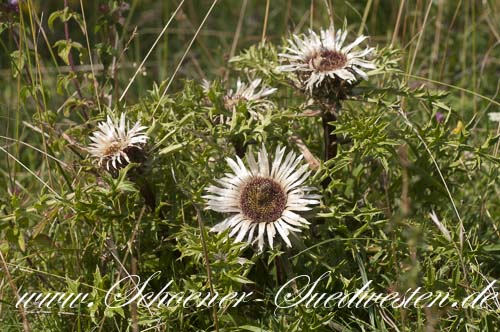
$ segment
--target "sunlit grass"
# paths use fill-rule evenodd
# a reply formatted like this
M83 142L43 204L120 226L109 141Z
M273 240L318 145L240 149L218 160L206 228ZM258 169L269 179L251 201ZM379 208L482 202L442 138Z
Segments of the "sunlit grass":
M320 275L327 270L334 271L329 290L353 290L372 279L385 291L420 286L454 293L457 299L480 289L498 276L500 197L498 158L500 125L488 120L487 112L498 112L500 105L498 71L500 37L498 4L494 1L300 1L216 1L46 1L22 0L19 12L5 4L0 15L0 142L0 241L1 267L11 273L0 273L0 325L4 331L88 331L92 330L223 331L448 331L467 330L496 331L499 327L498 312L463 310L391 310L374 307L366 311L316 311L300 307L288 312L276 312L272 302L273 292L290 277L302 274ZM226 172L224 158L263 142L273 147L280 142L300 151L320 168L313 179L324 195L323 206L309 215L313 225L296 238L292 249L280 248L260 254L207 231L222 215L203 211L202 189ZM326 27L333 22L339 28L345 23L351 38L359 34L370 35L369 45L377 46L381 64L389 66L354 89L357 95L345 103L338 118L339 152L334 159L323 161L322 124L312 115L320 106L308 103L303 93L291 89L293 85L270 67L284 40L292 34ZM14 305L22 289L94 292L96 303L113 282L132 273L145 278L159 269L164 273L154 286L161 290L163 282L174 279L173 292L195 287L208 292L251 289L266 301L233 309L168 309L157 315L133 305L116 312L102 307L81 308L69 314L31 314ZM88 136L107 114L123 112L147 125L150 140L148 161L139 167L128 167L114 177L98 167L87 154ZM273 102L280 106L259 124L237 116L228 127L219 123L219 115L229 116L222 99L238 78L256 75L279 89ZM435 209L452 240L446 240L428 216ZM203 78L215 82L206 95L199 86ZM392 54L387 45L402 51ZM446 120L436 121L438 111Z

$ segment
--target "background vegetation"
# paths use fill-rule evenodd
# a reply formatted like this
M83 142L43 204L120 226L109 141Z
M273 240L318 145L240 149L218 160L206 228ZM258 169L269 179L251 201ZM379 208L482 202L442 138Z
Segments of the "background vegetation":
M371 279L381 293L421 286L430 291L449 291L458 301L500 277L498 123L489 121L487 114L498 110L500 20L497 1L446 0L282 1L35 1L2 1L0 19L0 173L0 325L3 331L204 331L496 331L500 328L499 311L457 308L333 310L299 308L276 311L272 300L279 286L295 275L308 274L316 278L328 270L333 272L323 292L353 291ZM319 164L312 184L322 188L323 205L307 216L312 224L287 251L284 246L259 253L206 231L224 216L203 210L202 189L228 170L223 158L235 156L235 147L248 147L265 142L271 151L278 143L304 153L304 145ZM315 104L289 86L287 78L272 71L285 36L330 25L332 19L339 28L346 19L351 41L359 33L370 36L369 45L379 46L375 60L381 70L356 88L354 98L345 102L336 127L341 143L337 157L323 163L322 128ZM173 279L172 291L253 291L266 300L221 310L173 307L154 312L132 306L116 311L97 305L61 313L57 310L35 313L15 308L16 294L27 290L92 292L94 303L101 303L107 288L127 273L147 276L162 270L156 289ZM95 126L110 112L121 112L149 127L148 163L138 168L123 170L116 179L94 165L84 149ZM278 106L258 122L241 115L229 126L216 120L227 113L221 105L225 92L235 86L236 78L256 75L264 78L266 84L280 89L272 98ZM428 217L433 210L450 234L450 239ZM207 95L198 84L204 78L215 81Z

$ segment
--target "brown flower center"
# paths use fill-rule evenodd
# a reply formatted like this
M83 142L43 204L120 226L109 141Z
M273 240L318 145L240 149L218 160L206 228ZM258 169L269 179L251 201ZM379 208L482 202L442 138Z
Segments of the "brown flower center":
M103 153L105 156L109 156L113 155L122 149L122 144L121 144L118 142L114 142L107 146Z
M281 216L286 206L287 198L286 192L280 184L271 178L261 177L257 176L252 178L245 183L242 189L240 197L240 206L242 210L242 213L254 223L269 222L274 222Z
M239 95L235 95L231 96L225 96L223 100L224 102L224 106L227 110L231 111L240 101L246 101L246 98L243 97Z
M323 50L313 56L308 60L310 67L316 71L321 72L331 71L342 68L347 64L347 56L341 52L329 50Z

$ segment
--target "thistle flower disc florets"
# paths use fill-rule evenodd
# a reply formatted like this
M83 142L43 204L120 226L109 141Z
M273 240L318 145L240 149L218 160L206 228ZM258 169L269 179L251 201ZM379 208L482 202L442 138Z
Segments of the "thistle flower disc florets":
M359 36L355 41L348 45L343 47L345 41L348 33L339 29L335 34L334 27L325 30L321 30L319 35L310 30L308 35L299 36L294 35L288 41L288 45L279 56L282 60L289 63L278 67L278 71L289 72L295 72L300 83L303 88L312 94L316 93L322 89L330 90L337 89L350 85L356 82L359 78L368 79L365 69L375 69L375 65L370 61L364 58L373 53L374 49L370 47L360 51L354 51L352 50L368 37L363 36Z
M207 200L207 208L212 210L232 214L222 222L214 226L211 230L219 233L231 228L230 236L236 236L236 241L242 241L246 236L249 243L258 242L259 249L262 250L264 243L264 235L267 234L267 242L273 247L274 238L277 232L287 245L292 246L288 236L293 232L300 232L302 227L310 223L296 212L305 211L312 209L311 205L319 204L320 195L310 193L316 189L303 185L309 176L308 165L298 167L303 157L290 152L285 157L285 148L277 147L274 159L270 165L266 149L262 147L258 154L257 162L252 153L247 153L246 160L249 168L246 167L242 160L237 156L235 160L228 158L227 162L235 174L226 173L226 176L217 181L220 186L210 186L205 190L209 193L203 197Z
M148 128L140 125L137 121L131 129L130 124L126 121L124 112L120 117L119 121L113 121L109 115L106 120L98 124L99 129L90 136L91 143L88 149L89 153L94 157L98 159L99 166L105 165L107 170L117 170L124 167L133 160L135 155L142 153L143 146L147 141L148 137L144 134L144 130Z

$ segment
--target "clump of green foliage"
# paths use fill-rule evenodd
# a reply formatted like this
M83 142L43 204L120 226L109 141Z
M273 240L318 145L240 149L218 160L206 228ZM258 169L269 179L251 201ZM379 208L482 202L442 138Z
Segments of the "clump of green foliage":
M326 3L271 2L269 11L258 1L217 3L185 59L184 53L212 2L186 1L176 13L178 3L147 1L102 1L89 4L72 1L63 8L59 2L27 0L17 5L2 4L0 18L1 70L5 72L0 98L2 123L0 177L0 264L0 325L3 331L139 331L416 331L499 330L499 311L457 308L425 308L313 309L300 305L290 310L276 308L273 299L280 286L295 276L307 274L313 279L332 271L318 292L355 291L370 279L380 293L421 287L434 292L449 292L457 302L499 277L500 241L499 130L485 115L499 106L494 33L490 33L496 21L491 2L466 1L446 7L447 1L407 3L398 11L399 2L351 2L326 8ZM293 239L293 248L278 245L263 252L234 241L225 233L218 235L208 232L224 215L204 210L203 190L229 170L225 160L265 144L271 152L278 144L303 154L315 172L311 182L321 190L323 204L306 215L312 225ZM289 29L306 30L310 15L312 29L330 25L331 14L338 23L346 16L351 37L361 30L378 46L373 60L377 66L368 79L353 87L331 125L338 140L336 156L325 159L325 127L320 114L324 105L296 88L285 73L276 70ZM159 270L161 274L150 285L157 292L171 280L169 291L176 293L192 290L208 293L251 292L264 301L244 303L236 307L184 308L180 305L153 310L133 305L113 310L103 305L107 289L127 274L138 274L143 281ZM97 166L88 154L89 136L108 115L122 113L148 127L147 159L140 165L133 163L113 174ZM64 313L52 308L38 314L15 307L16 295L28 290L42 292L90 292L94 306L83 305ZM273 104L256 118L249 115L250 103L239 103L234 112L225 107L225 97L238 78L262 78L265 85L278 90L267 97ZM151 47L163 25L171 16L173 24L155 48ZM445 232L432 221L431 212L437 215ZM207 76L212 81L208 89L199 83ZM151 48L152 52L142 68L138 67ZM244 28L235 30L240 18Z

